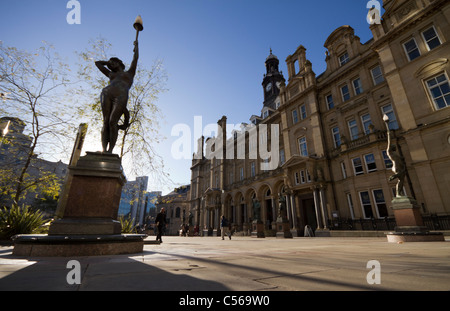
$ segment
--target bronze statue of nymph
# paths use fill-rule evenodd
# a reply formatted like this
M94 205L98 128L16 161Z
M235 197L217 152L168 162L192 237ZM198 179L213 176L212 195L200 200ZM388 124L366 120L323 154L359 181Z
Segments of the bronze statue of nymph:
M404 190L404 181L407 172L405 160L401 154L400 148L397 144L393 143L392 134L389 128L389 117L386 115L384 115L383 119L386 125L387 129L388 146L386 151L388 156L392 162L393 165L391 170L395 173L389 177L389 181L393 180L398 179L396 187L396 196L398 197L402 196L406 196Z
M115 57L110 58L108 61L96 61L95 64L102 73L110 79L110 83L102 91L100 99L103 117L103 125L101 133L101 137L103 152L108 153L112 153L118 137L119 129L125 130L129 125L129 120L130 116L127 108L128 94L133 82L135 75L139 56L138 37L139 31L143 31L142 20L139 15L134 24L134 28L137 30L136 39L134 42L134 54L133 59L128 71L125 71L125 66L121 60ZM124 123L119 126L119 121L122 115L124 115Z

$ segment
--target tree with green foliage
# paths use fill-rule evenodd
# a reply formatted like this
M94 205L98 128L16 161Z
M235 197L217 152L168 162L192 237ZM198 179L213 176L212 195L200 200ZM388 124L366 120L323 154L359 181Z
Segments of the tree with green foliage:
M57 197L59 190L59 184L56 177L52 172L43 170L35 164L38 155L48 154L46 155L59 154L67 147L66 142L73 135L74 127L71 122L73 109L65 101L65 96L62 95L69 83L68 71L70 71L68 65L63 62L52 46L45 43L34 53L19 50L13 47L6 47L0 40L0 89L3 101L0 107L0 116L16 117L25 123L25 139L21 141L17 140L18 135L7 135L2 138L2 147L0 151L4 161L0 162L1 178L0 183L2 200L8 199L16 204L30 192L42 192L50 196ZM5 161L7 153L15 155L13 160L9 162Z

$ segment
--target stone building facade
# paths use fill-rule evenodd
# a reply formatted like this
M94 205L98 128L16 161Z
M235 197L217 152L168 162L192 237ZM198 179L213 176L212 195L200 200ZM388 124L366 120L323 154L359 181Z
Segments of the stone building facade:
M191 177L190 209L198 226L203 230L203 234L215 234L219 229L220 215L225 215L232 223L237 232L250 235L252 220L261 219L267 233L279 230L277 219L287 219L292 235L302 235L306 224L316 230L316 234L325 234L335 219L385 219L394 217L389 205L395 194L395 181L390 181L392 163L386 153L387 142L386 125L393 131L406 163L408 172L405 185L407 195L416 199L423 214L449 215L450 211L450 77L450 2L441 0L385 0L381 24L370 25L374 38L363 44L350 26L342 26L331 33L325 43L327 68L322 74L316 75L302 45L286 59L288 71L287 82L278 68L279 60L271 51L266 61L266 72L262 84L265 96L261 114L250 118L251 124L242 124L240 129L227 130L225 116L218 121L218 136L206 140L202 137L192 162ZM271 158L265 159L256 145L271 148ZM280 164L269 169L263 165L277 157ZM285 208L279 208L282 197L285 201ZM256 199L260 204L260 209L253 208ZM387 124L383 121L384 114L390 118Z
M179 235L181 230L184 226L189 224L190 196L190 185L185 185L174 189L174 190L166 195L162 196L158 196L156 204L156 212L159 213L161 208L165 208L167 224L164 235Z

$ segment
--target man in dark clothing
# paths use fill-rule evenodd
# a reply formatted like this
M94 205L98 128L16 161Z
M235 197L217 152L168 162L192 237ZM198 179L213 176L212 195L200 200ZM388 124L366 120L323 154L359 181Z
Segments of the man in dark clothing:
M155 221L156 224L158 229L158 232L156 240L161 242L162 244L162 240L161 237L166 224L166 216L164 208L161 208L161 209L160 213L158 213L156 218Z

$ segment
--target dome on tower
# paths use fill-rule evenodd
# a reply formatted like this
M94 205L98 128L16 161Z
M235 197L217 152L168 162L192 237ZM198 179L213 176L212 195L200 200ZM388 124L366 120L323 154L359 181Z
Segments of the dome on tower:
M267 61L271 59L277 59L278 60L277 56L273 54L272 53L272 49L270 49L270 55L266 58L266 62Z

